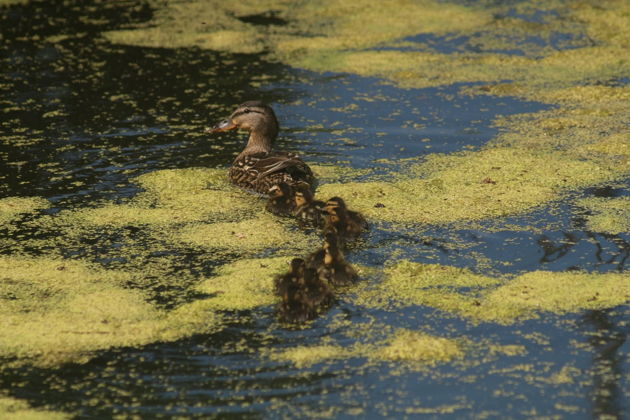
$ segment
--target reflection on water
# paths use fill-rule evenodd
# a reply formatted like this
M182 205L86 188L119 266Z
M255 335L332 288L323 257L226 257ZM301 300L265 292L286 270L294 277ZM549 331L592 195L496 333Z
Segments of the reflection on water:
M0 196L42 196L54 203L50 213L78 205L85 208L103 201L123 202L140 190L130 179L144 173L167 168L226 167L244 145L240 136L205 137L203 128L246 99L261 99L275 105L282 129L277 148L298 151L314 162L337 162L357 168L375 168L385 173L400 159L480 147L498 132L490 123L499 114L532 112L545 108L540 104L490 96L469 97L458 94L460 86L405 91L372 79L349 75L310 73L267 62L254 55L231 55L193 49L156 49L114 46L101 39L99 32L148 20L153 12L143 3L128 1L102 4L39 2L0 8L0 92L1 96L0 155L6 163L0 170ZM79 417L208 415L220 412L233 417L259 417L275 408L279 414L393 416L419 413L461 415L472 410L495 418L506 412L532 416L579 414L622 416L628 405L627 357L628 307L564 317L551 316L510 327L487 324L476 325L425 307L392 313L355 307L342 296L337 304L307 329L288 329L278 325L270 308L228 314L239 321L212 335L201 335L173 343L104 352L87 364L71 364L59 369L3 369L0 387L36 406L48 405L77 413ZM553 203L528 215L508 219L505 228L482 224L466 230L436 226L419 232L415 226L393 232L385 226L375 227L363 241L348 250L353 263L377 267L393 257L467 267L492 274L540 270L626 271L630 250L628 233L614 235L589 232L582 216L573 217L571 204ZM337 343L350 347L357 339L347 330L380 323L407 328L419 327L456 337L471 337L495 344L524 346L525 355L473 350L472 361L417 371L401 369L386 363L367 363L365 355L303 368L268 359L267 353L305 344ZM84 240L79 248L62 250L65 256L86 258L110 267L123 263L116 246L131 235L138 245L144 242L142 229L126 227L105 231ZM163 251L174 255L167 277L186 272L208 276L219 263L195 248ZM162 284L148 294L160 307L171 308L201 297L184 283ZM284 20L271 14L240 17L253 25L284 25ZM627 194L627 188L604 187L583 192L585 196L614 197ZM3 234L35 237L41 233L19 223ZM162 255L147 255L141 264L150 265ZM434 37L435 48L455 48ZM0 253L11 253L13 248L0 244Z

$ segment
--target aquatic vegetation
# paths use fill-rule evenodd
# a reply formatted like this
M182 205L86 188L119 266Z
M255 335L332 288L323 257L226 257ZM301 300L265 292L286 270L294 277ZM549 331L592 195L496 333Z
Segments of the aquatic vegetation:
M26 401L25 401L0 394L0 418L7 418L29 420L60 420L69 419L73 416L69 414L55 411L50 411L39 408L31 408Z
M441 362L446 362L463 356L464 352L456 340L434 336L429 334L403 329L397 329L390 332L387 337L379 342L359 344L349 347L340 346L331 344L324 344L312 346L299 346L272 353L268 356L273 360L292 363L298 368L326 362L332 362L336 360L352 358L367 358L371 363L390 362L397 362L413 368L431 366ZM375 330L369 330L368 334L374 335Z
M22 214L35 212L35 210L47 208L49 206L49 202L45 199L40 197L8 197L0 199L0 224L8 222Z
M387 344L379 348L372 356L384 360L395 361L393 362L421 363L425 365L431 365L440 362L445 362L463 356L463 352L455 340L433 336L415 331L400 329L397 330L392 338L388 340Z
M602 233L617 234L630 232L630 197L620 197L618 198L589 198L580 200L575 204L588 210L591 214L587 216L587 228L592 231Z
M624 273L605 273L553 272L538 271L521 274L513 278L498 278L473 274L469 270L432 264L416 263L402 260L385 269L385 279L378 284L366 287L356 296L356 303L370 307L381 307L391 310L404 306L421 305L433 307L449 313L469 318L474 321L496 322L503 324L510 324L522 319L537 318L542 311L561 314L586 310L609 308L630 302L630 285Z
M289 259L284 257L241 259L233 263L222 266L217 270L216 275L199 283L194 289L211 296L204 301L210 307L225 310L244 310L274 304L276 300L273 290L273 280L275 276L287 270Z
M290 362L299 368L304 367L323 362L352 356L353 352L340 346L330 345L318 345L314 346L300 346L273 353L269 357L273 360L281 362Z
M16 363L23 363L26 359L37 365L55 365L71 360L75 361L88 360L92 351L114 347L140 345L151 342L176 339L190 334L176 318L172 319L146 302L142 291L127 289L124 285L132 280L133 273L101 269L81 261L53 258L0 257L0 266L4 276L0 284L0 288L3 304L0 309L4 321L0 334L0 355L17 359ZM206 328L212 329L213 314L206 314Z

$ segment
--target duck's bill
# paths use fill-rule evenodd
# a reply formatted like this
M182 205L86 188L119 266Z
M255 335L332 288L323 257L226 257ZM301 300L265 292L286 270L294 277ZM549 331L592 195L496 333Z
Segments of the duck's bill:
M222 132L232 130L237 128L237 125L233 123L228 119L226 119L221 121L216 125L215 126L210 128L206 128L205 131L207 133L211 133Z

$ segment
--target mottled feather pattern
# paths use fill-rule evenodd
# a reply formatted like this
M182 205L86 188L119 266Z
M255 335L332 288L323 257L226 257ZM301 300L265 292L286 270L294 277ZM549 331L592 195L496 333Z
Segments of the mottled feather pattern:
M296 154L276 152L277 153L260 153L242 156L235 161L229 171L229 178L231 182L240 187L263 195L268 195L268 190L274 185L284 182L291 186L297 185L304 182L311 185L314 181L314 177L312 171Z

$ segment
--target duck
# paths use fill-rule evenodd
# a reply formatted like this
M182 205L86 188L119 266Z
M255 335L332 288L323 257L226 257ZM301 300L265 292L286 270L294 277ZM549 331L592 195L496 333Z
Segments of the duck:
M338 237L336 233L330 231L325 233L323 246L320 250L316 251L307 257L306 264L306 268L314 270L320 282L328 284L332 287L347 286L355 283L358 279L358 275L356 271L351 265L346 262L343 254L340 249Z
M239 105L230 116L222 120L212 128L206 129L206 133L215 133L238 129L250 132L246 146L235 158L228 172L228 177L231 183L243 189L258 195L267 196L271 187L283 182L292 187L303 184L313 188L316 180L309 166L295 153L271 150L279 131L279 125L275 114L272 108L261 101L248 101Z
M266 210L278 216L293 216L295 206L294 191L287 183L283 182L274 185L269 189L268 193L270 197L266 205Z
M276 294L282 299L278 305L278 313L283 320L294 322L302 322L316 318L321 311L333 301L334 295L328 283L322 282L317 275L315 270L308 268L304 259L300 258L294 258L290 263L290 269L288 273L278 276L274 281Z
M323 208L323 213L325 222L324 229L325 232L333 232L343 239L353 239L357 237L368 228L367 220L359 212L353 211L348 209L344 200L339 197L331 197L325 204Z
M324 228L324 218L322 213L325 203L319 200L315 200L312 192L309 188L299 187L294 190L294 201L295 209L293 215L298 219L298 224L302 227L309 226L317 228Z

